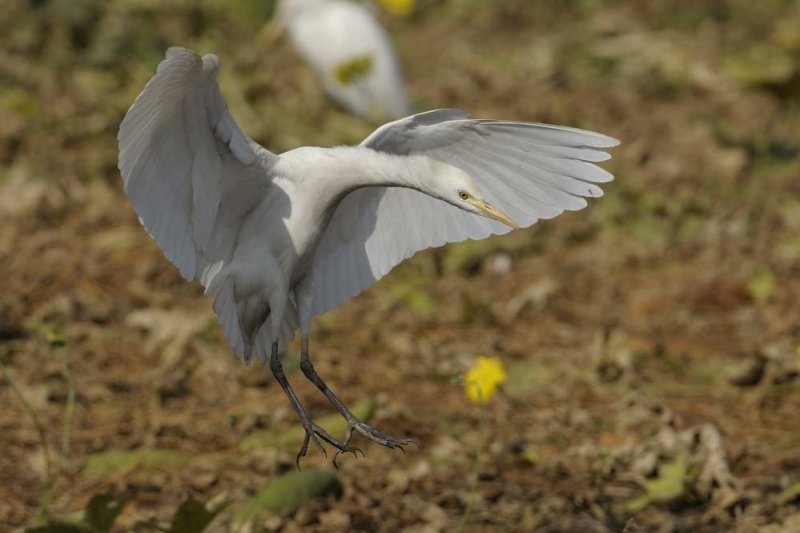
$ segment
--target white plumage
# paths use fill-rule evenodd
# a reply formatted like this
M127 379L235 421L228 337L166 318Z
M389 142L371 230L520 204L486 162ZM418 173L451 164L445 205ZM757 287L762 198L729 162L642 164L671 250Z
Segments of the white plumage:
M317 435L343 451L351 451L348 438L354 429L389 447L403 444L358 422L315 374L307 354L310 319L347 301L418 250L455 241L484 238L586 206L585 198L603 195L597 184L612 180L611 174L592 164L610 157L601 149L617 145L617 141L601 134L565 127L490 120L469 120L463 111L443 109L412 116L382 126L356 147L319 148L305 147L276 155L254 142L237 126L227 109L214 77L220 61L212 53L201 58L189 50L172 47L125 117L119 132L119 164L127 194L146 229L187 280L199 280L209 293L215 294L214 308L236 355L249 361L254 354L270 364L304 422L309 435L299 457L305 454L309 436L318 446ZM325 434L309 420L282 375L276 346L301 329L303 369L349 421L348 437L343 443Z
M401 69L389 37L365 5L347 0L281 0L276 9L277 24L285 27L296 49L315 71L328 95L347 110L365 119L374 120L396 119L408 115L410 110Z

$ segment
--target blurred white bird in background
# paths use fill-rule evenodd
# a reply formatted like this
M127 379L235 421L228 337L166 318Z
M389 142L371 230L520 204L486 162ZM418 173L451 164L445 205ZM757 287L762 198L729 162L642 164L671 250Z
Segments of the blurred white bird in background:
M613 180L612 174L592 164L610 158L602 149L617 145L618 141L600 134L564 127L492 120L469 120L466 112L442 109L416 115L383 125L358 146L329 148L303 147L277 155L246 137L229 113L214 76L220 63L213 53L203 57L183 48L171 48L124 118L119 133L119 165L126 192L146 229L187 280L199 280L209 293L215 294L214 308L237 357L249 362L255 355L270 367L301 419L307 435L296 459L305 455L310 441L324 453L320 438L343 452L356 452L349 442L355 431L391 449L409 442L379 432L357 419L317 375L309 357L309 335L312 318L349 300L420 249L468 239L481 239L587 206L586 197L601 197L602 191L596 184ZM301 369L347 420L348 430L342 441L328 434L308 416L283 373L278 345L293 337L298 327L301 334Z
M286 31L298 52L315 71L329 97L348 111L367 120L376 121L398 119L411 113L402 72L390 39L366 5L348 0L279 0L274 20L268 27L274 36Z

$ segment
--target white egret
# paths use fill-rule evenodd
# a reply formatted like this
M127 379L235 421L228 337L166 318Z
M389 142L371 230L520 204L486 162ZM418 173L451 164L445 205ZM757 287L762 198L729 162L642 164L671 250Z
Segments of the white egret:
M273 31L279 32L285 29L298 52L315 71L329 97L353 114L369 120L397 119L409 115L410 109L401 69L389 37L365 5L347 0L281 0L277 5Z
M119 165L125 189L143 225L187 280L198 280L215 298L213 306L236 356L250 362L254 355L268 365L301 419L307 435L296 459L305 455L310 441L323 452L319 437L342 451L355 452L349 442L355 431L391 449L407 442L381 433L357 419L317 375L309 357L309 334L312 318L349 300L418 250L467 239L481 239L587 206L586 198L603 195L597 183L612 181L612 174L592 164L610 158L602 149L618 145L616 140L597 133L550 125L467 119L467 112L448 109L426 112L383 125L359 145L330 148L304 147L275 155L246 136L230 115L214 77L220 62L213 53L201 57L183 48L171 48L128 112L119 129ZM301 335L301 369L347 420L348 430L343 440L336 439L314 423L296 397L283 372L278 354L279 344L293 337L298 328Z

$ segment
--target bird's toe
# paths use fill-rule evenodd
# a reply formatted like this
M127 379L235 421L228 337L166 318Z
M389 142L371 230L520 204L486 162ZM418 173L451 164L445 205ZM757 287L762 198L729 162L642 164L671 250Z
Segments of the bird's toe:
M393 449L399 449L405 453L404 446L410 444L418 444L412 439L406 438L402 439L398 439L389 434L383 433L368 425L357 420L352 426L352 428L371 440L388 448Z

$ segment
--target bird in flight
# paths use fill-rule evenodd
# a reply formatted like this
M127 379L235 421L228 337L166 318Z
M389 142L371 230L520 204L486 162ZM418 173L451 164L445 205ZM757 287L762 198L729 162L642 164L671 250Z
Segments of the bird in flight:
M366 5L348 0L279 0L275 17L268 26L275 37L285 29L297 51L316 73L329 97L349 112L368 120L398 119L411 113L401 69L389 37Z
M321 440L337 449L334 462L340 453L358 451L350 442L356 432L390 449L412 442L382 433L358 419L316 373L308 352L311 319L350 300L418 250L470 239L481 239L587 206L586 198L603 195L598 183L611 182L613 175L593 164L611 157L601 149L616 146L618 141L602 134L559 126L469 118L462 110L442 109L414 115L381 126L357 146L303 147L276 155L252 140L240 129L229 112L216 81L219 59L213 53L201 57L188 49L170 48L154 74L128 111L119 130L119 165L126 193L146 230L186 280L199 280L208 294L215 294L214 309L236 356L250 364L254 356L269 367L302 421L306 436L297 456L297 465L312 444L325 455ZM301 338L301 369L346 420L348 429L342 439L332 436L310 418L284 374L278 351L299 330Z

